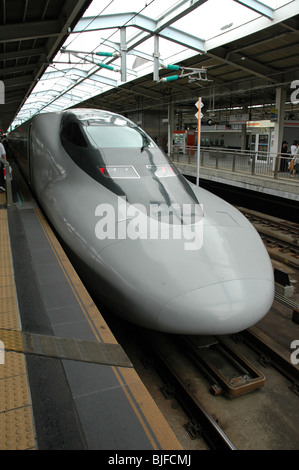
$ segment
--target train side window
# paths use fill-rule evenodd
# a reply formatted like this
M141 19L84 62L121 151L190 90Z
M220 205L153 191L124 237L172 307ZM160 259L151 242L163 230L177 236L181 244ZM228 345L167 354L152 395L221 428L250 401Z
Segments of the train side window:
M70 122L63 127L61 135L71 143L78 146L83 147L87 147L87 143L80 127L77 122Z

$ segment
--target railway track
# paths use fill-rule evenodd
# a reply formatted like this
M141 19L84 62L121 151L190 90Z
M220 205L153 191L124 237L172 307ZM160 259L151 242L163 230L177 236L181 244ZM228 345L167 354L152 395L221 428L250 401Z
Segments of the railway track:
M198 392L192 385L192 380L188 379L189 368L185 358L179 353L178 344L172 341L169 336L155 332L146 332L142 335L143 343L143 348L146 343L147 351L151 356L155 366L165 382L164 392L165 396L173 393L191 420L184 426L192 438L203 436L210 447L215 450L236 450L234 445L219 425L213 416L207 410L200 400Z
M296 398L299 392L299 368L290 363L290 356L285 352L270 338L256 327L233 337L182 337L147 331L138 334L141 347L145 354L151 358L150 363L162 379L164 384L162 389L164 397L168 399L175 398L184 410L189 420L184 426L191 439L203 439L212 450L235 450L239 448L223 425L223 418L218 419L219 396L222 396L222 413L226 408L239 416L237 409L241 408L240 417L248 405L250 417L252 403L257 402L263 397L263 392L257 395L258 390L263 389L267 382L266 375L257 368L249 358L249 360L239 351L249 348L250 353L258 362L263 358L261 368L267 367L267 374L275 374L281 377L282 383L287 379L287 387L292 398L290 402ZM207 392L212 398L207 400Z
M290 382L290 388L299 395L299 367L292 363L290 359L290 354L288 350L281 348L276 341L260 329L256 327L252 327L242 333L243 340L259 353L260 357L260 362L264 361L266 365L271 365L279 370L281 374L282 374L288 378Z
M274 449L299 448L299 434L297 428L299 417L298 397L299 393L299 365L292 364L290 360L290 350L277 342L291 344L291 339L283 338L286 328L281 324L282 311L276 312L279 307L286 312L285 323L293 329L290 338L299 339L299 326L292 323L290 317L291 307L276 302L265 326L259 325L236 335L224 337L207 337L170 335L138 328L123 321L112 328L146 386L162 411L175 428L178 436L185 445L184 449L211 449L215 450L256 449ZM291 442L295 434L298 444ZM115 317L116 324L121 320ZM277 327L276 321L277 317L279 322Z
M271 216L247 209L241 207L237 207L253 224L258 226L262 232L270 235L274 233L279 238L294 246L299 248L299 225L295 223Z
M281 303L293 309L293 316L299 318L299 293L296 287L299 281L299 224L287 221L274 217L256 212L251 210L237 207L251 222L259 233L267 249L273 265L276 285L275 290L275 299Z
M299 270L299 225L294 223L246 209L239 207L238 208L256 228L265 244L271 258L293 267Z

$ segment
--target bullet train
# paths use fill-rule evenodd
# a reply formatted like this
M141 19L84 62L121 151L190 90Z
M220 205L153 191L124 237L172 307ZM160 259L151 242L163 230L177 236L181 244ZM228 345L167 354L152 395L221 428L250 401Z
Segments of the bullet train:
M45 213L62 240L79 261L87 283L115 313L132 323L154 330L177 334L222 335L241 331L257 323L270 309L274 296L273 270L268 254L257 232L242 214L229 204L205 190L187 181L164 153L142 129L121 115L99 110L78 108L55 113L39 114L9 135L9 142L15 158Z

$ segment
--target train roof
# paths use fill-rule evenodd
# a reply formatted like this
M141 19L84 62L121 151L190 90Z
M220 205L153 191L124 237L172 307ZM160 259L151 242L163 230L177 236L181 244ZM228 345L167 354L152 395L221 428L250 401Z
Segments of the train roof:
M77 119L83 123L89 125L102 123L101 124L117 125L121 125L138 126L125 117L119 114L118 114L104 110L88 108L74 108L67 110L63 111L66 120L68 117L72 118L72 117Z
M118 114L108 111L99 109L87 108L72 108L63 111L63 114L73 114L79 117L82 116L86 117L93 116L95 117L109 115L114 115L118 116Z

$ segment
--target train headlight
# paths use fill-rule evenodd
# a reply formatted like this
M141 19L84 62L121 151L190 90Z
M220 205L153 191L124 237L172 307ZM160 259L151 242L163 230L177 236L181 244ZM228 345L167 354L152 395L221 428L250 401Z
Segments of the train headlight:
M119 179L117 178L126 179L133 179L140 178L139 174L137 172L133 166L129 166L121 165L119 166L112 166L100 167L99 169L102 174L107 177L109 177L113 179Z
M159 178L170 177L176 176L177 174L176 170L175 169L172 165L157 165L159 166L151 165L147 165L147 167L153 175Z

